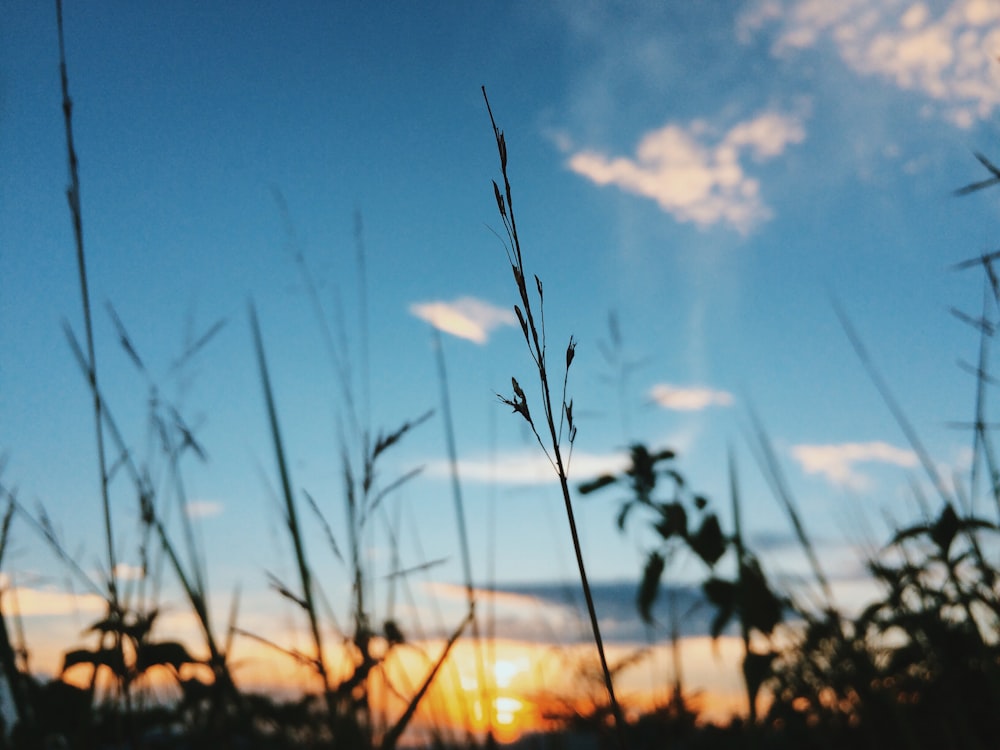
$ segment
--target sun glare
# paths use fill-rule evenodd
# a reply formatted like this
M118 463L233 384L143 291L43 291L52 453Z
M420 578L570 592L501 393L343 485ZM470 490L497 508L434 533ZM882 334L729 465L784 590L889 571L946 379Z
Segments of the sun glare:
M593 648L583 645L554 648L549 644L497 640L478 648L472 640L457 641L417 709L407 731L406 744L416 743L441 731L470 732L483 738L490 731L498 742L512 742L525 734L554 728L559 723L555 716L587 712L605 701L603 684L592 679ZM726 670L738 658L739 644L733 639L690 638L684 641L684 666L689 696L697 695L698 709L703 720L723 721L744 709L741 685ZM380 668L370 675L372 705L389 727L406 710L407 699L424 680L445 647L441 641L406 644L392 650ZM320 691L316 672L253 640L239 640L233 652L234 675L242 688L279 697ZM631 715L654 708L663 697L665 649L655 648L647 659L615 676L619 697ZM170 670L158 667L145 676L143 683L161 696L173 695L177 687ZM351 668L341 647L331 647L328 656L336 680L347 678ZM66 679L83 687L90 673L81 668L68 670ZM185 665L181 677L209 677L203 664ZM631 649L616 644L609 649L609 659L622 659Z

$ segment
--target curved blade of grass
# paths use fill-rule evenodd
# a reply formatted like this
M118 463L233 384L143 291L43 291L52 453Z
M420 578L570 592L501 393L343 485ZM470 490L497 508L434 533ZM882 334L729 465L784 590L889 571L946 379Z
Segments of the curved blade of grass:
M72 101L70 97L65 51L62 6L61 0L56 1L60 78L70 180L67 195L73 227L82 304L87 356L85 371L92 396L95 421L95 433L108 567L108 592L112 609L118 610L118 599L113 529L111 518L108 471L105 450L102 411L102 403L99 393L92 317L84 247L78 161L74 143L72 124Z
M467 526L459 476L457 451L451 409L446 366L440 333L437 328L432 328L433 342L439 382L447 448L449 460L449 473L457 525L468 606L470 612L473 642L477 657L476 662L478 681L480 687L483 712L489 715L489 732L492 733L492 712L487 712L487 686L485 664L478 619L476 615L476 601L468 539Z
M426 677L420 688L411 700L404 713L393 727L386 733L381 745L382 750L392 750L396 745L400 736L406 728L423 698L449 654L455 643L470 623L474 621L474 613L471 609L466 617L451 635L440 656Z
M780 501L791 523L797 538L808 559L817 583L820 587L825 601L825 606L830 609L834 609L834 602L830 585L820 563L813 544L804 526L793 495L789 489L769 438L755 410L751 406L749 410L753 428L751 447L755 449L755 457L776 498Z
M862 365L912 448L935 489L946 504L951 504L952 500L935 465L912 425L892 394L887 384L877 369L868 351L846 313L834 298L833 307Z
M565 387L577 343L571 335L566 352L566 377L563 382L563 397L560 406L560 426L557 431L547 366L544 321L543 286L541 280L535 275L539 313L537 325L528 289L522 251L517 230L507 166L507 147L503 131L497 126L484 86L482 91L489 115L500 160L500 168L504 187L503 194L494 180L493 185L498 209L510 243L506 248L522 307L515 307L529 352L538 374L538 382L548 434L547 446L530 415L526 397L516 379L512 378L513 398L498 397L524 417L541 448L552 464L558 476L581 584L585 599L590 623L614 720L618 744L624 750L626 743L624 734L625 720L615 693L591 590L589 585L570 492L567 468L568 462L564 462L561 443L562 425L565 417L569 430L569 454L571 458L576 429L572 423L572 401L566 402Z
M322 682L333 721L333 709L329 677L322 646L322 640L313 593L312 575L307 560L303 538L299 524L291 486L291 482L282 439L257 316L255 308L251 302L249 309L250 319L261 382L263 388L271 436L280 478L289 532L292 538L302 590L302 600L308 619L315 650L315 665Z

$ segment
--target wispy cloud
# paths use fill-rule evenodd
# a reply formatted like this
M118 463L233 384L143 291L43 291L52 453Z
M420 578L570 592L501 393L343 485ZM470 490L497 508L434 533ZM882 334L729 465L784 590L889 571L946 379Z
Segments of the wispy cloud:
M492 460L478 457L459 459L458 470L463 481L480 482L492 482L515 485L538 485L557 481L558 477L544 455L537 451L522 451L499 456ZM570 466L571 477L583 480L606 473L617 473L627 468L630 459L624 454L590 454L574 450ZM425 475L433 477L450 477L450 464L444 460L434 460L425 463Z
M98 613L106 610L108 604L97 594L77 594L51 589L40 589L20 586L4 592L5 606L25 617L66 615L80 613Z
M590 586L596 609L600 614L602 631L609 640L620 642L642 642L648 631L639 616L636 605L637 580L592 581ZM586 611L579 586L563 581L537 581L539 582L501 584L496 588L501 594L526 598L537 606L544 606L550 613L554 610L562 610L564 627L559 631L547 633L549 637L588 639L588 630L583 626ZM672 593L674 606L687 613L680 625L680 633L683 637L698 636L709 633L714 612L712 608L703 606L704 600L700 585L663 584L653 612L655 619L661 622L667 621L666 603L671 598L665 595L668 590ZM538 637L545 639L546 635L539 632ZM575 620L577 627L570 627Z
M118 579L123 580L141 580L145 574L141 566L135 566L122 562L118 562L115 567L115 574Z
M649 397L657 404L666 409L678 411L699 411L714 406L729 406L733 404L734 398L729 392L713 389L703 386L696 386L684 387L661 383L653 386L649 392Z
M1000 48L1000 5L993 0L959 0L945 4L891 0L875 3L864 0L760 0L739 19L738 32L746 40L765 27L778 26L773 52L782 57L831 39L843 61L855 72L888 80L901 89L919 92L939 104L943 115L963 129L989 117L1000 104L1000 64L996 61Z
M807 474L820 474L833 484L857 490L863 490L870 486L870 479L855 470L855 464L872 462L892 464L903 467L912 467L917 465L917 457L912 451L895 447L883 442L869 442L820 445L797 445L792 448L793 455Z
M474 588L474 595L480 599L490 599L492 605L523 610L541 606L545 603L543 598L527 593L497 589ZM420 582L420 588L432 596L457 601L466 601L468 596L468 589L463 585L438 581Z
M634 157L610 157L593 150L580 151L570 156L569 168L599 185L614 185L625 191L655 200L662 209L682 222L692 222L703 228L722 223L744 234L774 214L761 197L759 180L745 173L745 163L748 156L757 163L780 156L790 144L799 143L805 139L805 131L800 117L769 110L735 125L721 135L703 119L684 125L672 123L644 135L640 140Z
M415 303L408 308L411 314L429 323L440 331L480 344L486 344L491 332L501 326L513 326L517 323L514 314L510 309L502 308L472 297L462 297L451 302L438 301Z
M224 506L221 502L210 500L196 500L188 503L185 508L186 515L192 519L213 517L223 514Z

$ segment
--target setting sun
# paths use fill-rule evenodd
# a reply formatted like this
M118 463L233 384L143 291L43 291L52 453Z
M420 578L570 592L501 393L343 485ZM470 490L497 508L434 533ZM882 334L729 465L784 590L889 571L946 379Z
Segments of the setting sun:
M551 748L616 739L621 747L993 747L1000 736L1000 453L992 435L1000 312L1000 253L991 226L1000 216L1000 0L809 0L378 3L30 0L3 4L0 51L0 747L259 747L292 750L479 750L488 740Z

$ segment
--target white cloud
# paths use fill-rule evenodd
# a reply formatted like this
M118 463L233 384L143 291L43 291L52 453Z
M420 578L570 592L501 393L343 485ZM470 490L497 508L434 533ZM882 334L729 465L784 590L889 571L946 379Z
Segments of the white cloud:
M5 609L10 612L16 612L23 617L68 615L78 613L99 613L107 610L107 604L104 599L95 594L77 594L51 589L39 589L20 586L3 592L3 601Z
M221 502L210 500L196 500L187 503L185 510L187 516L192 519L213 517L222 514L224 506Z
M662 408L678 411L699 411L712 406L731 406L734 401L733 395L725 391L711 389L703 386L681 387L668 384L656 384L649 390L649 397Z
M480 601L489 600L491 605L506 607L523 611L531 607L540 607L549 604L545 600L537 596L526 594L480 588L475 588L474 593ZM419 581L418 586L431 596L456 601L466 601L468 597L468 589L463 585L439 581Z
M993 0L961 0L932 3L886 0L875 4L867 0L760 0L738 19L738 34L746 41L764 27L778 26L773 51L777 56L787 56L831 39L844 63L861 75L880 77L905 90L919 92L940 105L941 114L959 127L967 128L988 117L1000 104L1000 4Z
M793 447L792 453L807 474L820 474L833 484L856 490L865 490L870 483L867 477L855 471L855 464L863 462L875 462L886 463L904 467L912 467L917 465L917 458L913 451L898 448L883 442L869 442L820 445L799 445Z
M492 330L504 325L516 326L516 319L513 311L470 297L463 297L451 302L437 301L411 304L409 310L413 315L429 323L439 330L478 344L485 344Z
M494 460L483 458L460 459L458 463L459 475L463 481L476 482L495 482L501 484L526 485L538 485L558 481L557 476L552 466L539 449L500 455ZM625 454L590 454L573 451L569 468L571 478L585 480L607 473L619 473L628 467L630 458ZM435 477L449 477L451 471L449 462L445 460L434 460L425 463L424 475Z
M125 563L120 562L115 565L115 575L120 580L141 580L144 576L144 572L142 566L135 566Z
M698 120L685 126L672 123L644 135L640 140L634 158L620 157L610 158L595 151L580 151L570 156L569 168L600 185L614 185L628 192L655 200L661 208L682 222L692 222L702 227L723 223L744 234L773 215L761 198L759 181L745 173L743 161L748 153L757 163L781 155L787 146L804 141L805 133L800 117L771 111L737 124L719 138L706 122Z

